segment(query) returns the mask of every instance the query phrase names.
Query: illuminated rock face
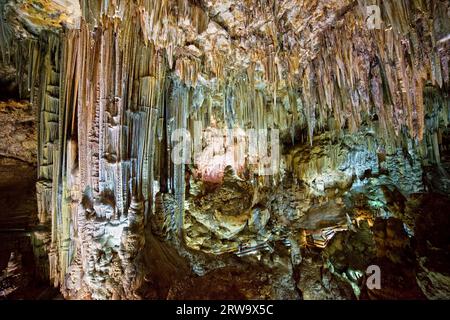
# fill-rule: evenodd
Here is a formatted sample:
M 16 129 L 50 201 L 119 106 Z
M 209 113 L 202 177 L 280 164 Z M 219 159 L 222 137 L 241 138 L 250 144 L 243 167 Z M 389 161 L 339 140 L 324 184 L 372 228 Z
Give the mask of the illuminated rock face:
M 425 230 L 416 227 L 416 220 L 426 219 L 428 199 L 416 196 L 424 191 L 446 203 L 449 189 L 445 171 L 448 165 L 449 79 L 449 7 L 446 1 L 383 1 L 379 16 L 368 17 L 366 1 L 317 0 L 249 1 L 58 0 L 38 1 L 0 0 L 0 33 L 2 70 L 20 75 L 15 81 L 19 95 L 29 95 L 38 124 L 37 151 L 37 220 L 51 232 L 35 236 L 37 251 L 48 253 L 48 271 L 52 284 L 60 289 L 65 298 L 92 299 L 191 298 L 351 298 L 449 297 L 447 270 L 422 262 L 431 253 L 425 248 L 415 252 L 408 237 L 418 230 L 422 244 L 428 240 Z M 405 275 L 407 292 L 399 297 L 391 287 L 381 294 L 366 289 L 360 275 L 373 262 Z M 29 144 L 10 140 L 12 124 L 0 148 L 19 157 L 29 157 L 33 151 Z M 179 131 L 190 133 L 179 163 L 173 160 L 180 148 Z M 250 130 L 267 133 L 252 148 Z M 306 248 L 320 243 L 319 255 L 312 255 Z M 231 287 L 216 284 L 234 278 L 238 282 Z M 433 247 L 444 251 L 445 243 L 435 240 Z M 438 229 L 432 239 L 441 239 L 445 229 Z M 417 282 L 410 271 L 416 267 L 420 272 Z M 230 142 L 229 132 L 239 133 Z M 197 287 L 212 290 L 199 293 Z M 431 283 L 440 283 L 435 292 Z M 214 131 L 223 132 L 216 140 Z
M 197 168 L 194 172 L 195 178 L 206 182 L 215 183 L 219 183 L 223 180 L 225 168 L 230 165 L 235 170 L 237 174 L 242 174 L 245 166 L 245 154 L 246 138 L 244 133 L 236 134 L 231 133 L 228 137 L 226 130 L 219 130 L 215 128 L 206 128 L 203 133 L 202 146 L 198 156 L 194 155 L 194 158 Z

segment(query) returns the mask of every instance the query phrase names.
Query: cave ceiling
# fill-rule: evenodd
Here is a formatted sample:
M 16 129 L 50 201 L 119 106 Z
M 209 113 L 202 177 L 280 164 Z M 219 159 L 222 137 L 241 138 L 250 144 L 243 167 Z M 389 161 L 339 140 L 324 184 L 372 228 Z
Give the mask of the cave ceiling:
M 5 1 L 5 15 L 15 28 L 15 34 L 37 38 L 42 30 L 76 29 L 82 24 L 86 28 L 114 28 L 120 47 L 124 48 L 129 37 L 129 29 L 133 24 L 133 32 L 139 33 L 139 40 L 160 54 L 167 65 L 167 69 L 188 86 L 202 86 L 213 91 L 218 101 L 225 99 L 223 92 L 225 86 L 236 88 L 233 96 L 250 94 L 239 87 L 243 82 L 263 92 L 266 100 L 280 101 L 286 109 L 303 109 L 304 119 L 295 119 L 297 111 L 291 110 L 293 121 L 303 122 L 311 133 L 318 128 L 330 126 L 326 121 L 331 115 L 337 127 L 348 127 L 355 130 L 369 117 L 376 114 L 389 134 L 396 135 L 405 127 L 421 141 L 423 134 L 423 100 L 415 92 L 429 82 L 441 87 L 448 82 L 448 25 L 441 21 L 448 9 L 446 1 L 399 1 L 385 1 L 381 4 L 380 25 L 375 29 L 368 28 L 367 7 L 372 4 L 365 1 L 175 1 L 47 1 Z M 378 64 L 385 64 L 385 69 L 377 68 Z M 389 92 L 381 92 L 386 85 Z

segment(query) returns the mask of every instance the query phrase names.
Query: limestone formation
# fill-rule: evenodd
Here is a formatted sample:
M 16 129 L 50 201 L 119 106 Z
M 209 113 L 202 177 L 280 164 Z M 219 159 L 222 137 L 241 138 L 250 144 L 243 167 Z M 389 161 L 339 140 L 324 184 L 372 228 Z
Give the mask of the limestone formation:
M 20 167 L 27 166 L 31 184 L 36 186 L 27 198 L 37 206 L 11 206 L 11 210 L 28 219 L 20 225 L 20 239 L 31 242 L 36 269 L 67 299 L 299 299 L 440 299 L 450 297 L 448 259 L 448 214 L 441 211 L 433 218 L 434 199 L 444 207 L 449 204 L 449 117 L 450 4 L 442 0 L 236 0 L 0 0 L 0 178 L 0 200 L 14 193 L 25 194 L 25 184 L 14 184 Z M 386 275 L 381 292 L 365 287 L 366 267 L 378 264 Z M 9 295 L 23 285 L 3 285 L 13 271 L 3 263 L 9 253 L 24 249 L 18 245 L 1 251 L 0 268 L 8 271 L 0 280 L 0 294 Z M 393 288 L 397 278 L 405 279 L 403 294 Z M 14 229 L 1 214 L 0 229 Z M 367 9 L 376 3 L 381 16 L 375 16 Z

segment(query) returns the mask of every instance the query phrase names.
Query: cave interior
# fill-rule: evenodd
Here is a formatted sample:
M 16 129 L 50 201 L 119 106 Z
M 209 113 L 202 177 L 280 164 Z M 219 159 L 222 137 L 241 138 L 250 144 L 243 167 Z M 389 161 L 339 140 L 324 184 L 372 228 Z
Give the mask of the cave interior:
M 450 74 L 450 1 L 439 0 L 0 0 L 0 299 L 134 299 L 204 300 L 208 299 L 357 300 L 450 299 Z

